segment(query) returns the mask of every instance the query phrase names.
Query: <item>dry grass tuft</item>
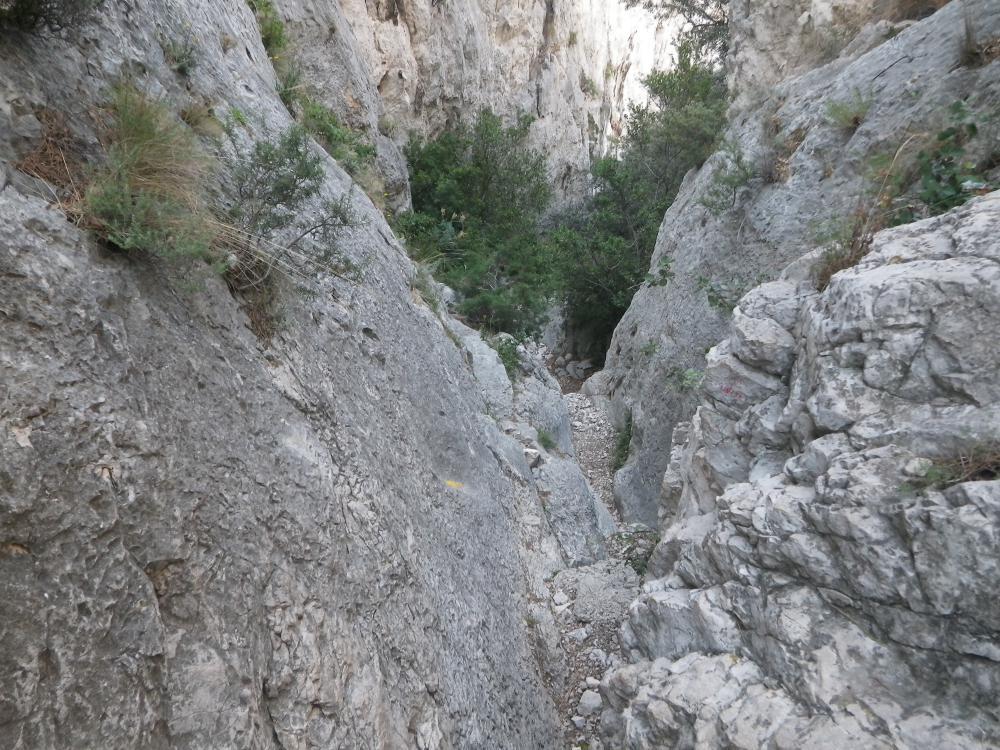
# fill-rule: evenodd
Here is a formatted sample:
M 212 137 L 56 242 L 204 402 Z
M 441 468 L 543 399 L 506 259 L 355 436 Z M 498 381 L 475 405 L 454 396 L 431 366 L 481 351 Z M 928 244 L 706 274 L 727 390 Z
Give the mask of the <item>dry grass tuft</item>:
M 85 181 L 82 165 L 83 145 L 71 132 L 62 113 L 48 108 L 36 110 L 35 115 L 43 127 L 43 135 L 36 147 L 13 165 L 18 170 L 47 183 L 55 189 L 57 201 L 72 201 L 81 194 Z

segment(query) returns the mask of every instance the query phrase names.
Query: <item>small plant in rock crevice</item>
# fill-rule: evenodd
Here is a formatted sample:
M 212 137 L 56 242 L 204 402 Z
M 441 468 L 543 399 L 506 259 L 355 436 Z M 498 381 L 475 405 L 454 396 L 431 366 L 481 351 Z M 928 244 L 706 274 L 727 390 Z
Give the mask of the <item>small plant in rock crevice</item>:
M 556 449 L 557 445 L 555 438 L 547 431 L 541 428 L 537 429 L 538 442 L 541 447 L 550 452 Z
M 496 351 L 507 373 L 508 377 L 512 380 L 516 377 L 521 364 L 520 355 L 518 351 L 519 343 L 515 338 L 505 335 L 500 335 L 491 344 Z
M 755 170 L 747 161 L 739 144 L 734 141 L 725 141 L 721 148 L 722 161 L 712 173 L 711 183 L 699 203 L 708 209 L 713 215 L 718 216 L 735 207 L 740 189 L 747 185 L 755 175 Z
M 630 411 L 626 415 L 624 426 L 621 430 L 617 431 L 615 443 L 611 458 L 611 471 L 614 473 L 621 469 L 627 461 L 629 456 L 633 434 L 633 418 Z
M 668 383 L 677 390 L 683 392 L 689 392 L 698 388 L 701 384 L 705 374 L 700 370 L 692 368 L 671 367 L 667 371 L 666 376 Z
M 161 37 L 160 44 L 165 60 L 171 69 L 180 76 L 188 77 L 198 64 L 197 48 L 191 38 L 186 37 L 179 40 Z
M 930 462 L 922 476 L 909 482 L 905 489 L 916 491 L 932 489 L 943 490 L 960 483 L 974 481 L 994 481 L 1000 478 L 1000 442 L 987 442 L 952 458 L 942 458 Z
M 986 65 L 1000 57 L 1000 37 L 996 36 L 985 39 L 981 38 L 970 13 L 966 10 L 963 19 L 963 35 L 960 42 L 959 63 L 962 67 L 971 68 L 978 68 Z
M 817 270 L 817 288 L 822 291 L 836 272 L 855 266 L 868 252 L 875 233 L 883 229 L 939 214 L 963 204 L 971 198 L 995 188 L 985 176 L 988 163 L 996 163 L 999 155 L 996 148 L 981 158 L 979 166 L 969 154 L 972 142 L 979 134 L 979 126 L 965 102 L 955 102 L 949 109 L 950 124 L 932 137 L 919 133 L 910 134 L 891 156 L 883 155 L 872 159 L 869 180 L 874 186 L 859 198 L 856 208 L 847 218 L 827 222 L 816 238 L 819 245 L 825 249 L 823 260 Z
M 95 174 L 83 197 L 80 208 L 86 224 L 120 249 L 144 251 L 160 257 L 178 259 L 210 259 L 213 232 L 204 192 L 204 179 L 210 163 L 198 146 L 190 130 L 172 114 L 165 104 L 149 98 L 130 85 L 120 85 L 114 90 L 109 108 L 107 160 Z
M 827 100 L 825 107 L 826 119 L 839 128 L 853 134 L 861 126 L 868 114 L 874 102 L 873 96 L 863 94 L 855 88 L 849 100 Z

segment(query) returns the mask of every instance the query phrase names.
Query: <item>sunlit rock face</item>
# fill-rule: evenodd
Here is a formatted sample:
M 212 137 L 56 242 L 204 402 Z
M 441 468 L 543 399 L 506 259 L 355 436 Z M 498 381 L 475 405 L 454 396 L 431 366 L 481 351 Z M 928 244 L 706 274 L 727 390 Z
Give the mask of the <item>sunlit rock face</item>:
M 487 107 L 510 120 L 524 114 L 533 118 L 531 143 L 546 154 L 557 189 L 557 200 L 579 199 L 592 154 L 603 153 L 616 133 L 620 133 L 628 103 L 646 101 L 642 80 L 652 69 L 671 66 L 676 23 L 658 21 L 642 9 L 627 9 L 619 1 L 581 0 L 574 2 L 526 0 L 498 3 L 487 0 L 459 3 L 436 0 L 416 0 L 412 2 L 343 0 L 343 9 L 384 107 L 382 129 L 401 145 L 411 133 L 431 136 Z

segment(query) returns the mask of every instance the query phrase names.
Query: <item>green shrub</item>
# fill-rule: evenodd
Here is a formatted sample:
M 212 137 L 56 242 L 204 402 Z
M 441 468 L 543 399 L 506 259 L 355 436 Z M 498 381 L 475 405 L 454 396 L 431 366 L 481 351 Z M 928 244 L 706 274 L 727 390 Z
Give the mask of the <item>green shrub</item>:
M 578 35 L 576 31 L 571 31 L 568 37 L 567 45 L 570 47 L 576 46 L 578 39 Z
M 414 212 L 397 217 L 395 224 L 414 259 L 436 258 L 440 279 L 461 294 L 459 309 L 476 326 L 493 331 L 529 331 L 537 328 L 551 296 L 553 272 L 540 239 L 538 220 L 551 198 L 543 157 L 525 145 L 530 119 L 506 127 L 499 118 L 484 109 L 471 125 L 450 129 L 431 141 L 412 140 L 407 149 Z
M 274 65 L 277 77 L 277 92 L 282 102 L 289 111 L 293 112 L 296 106 L 304 95 L 305 87 L 302 70 L 297 61 L 292 58 L 282 58 L 280 62 L 275 60 Z
M 200 151 L 191 131 L 178 121 L 163 103 L 150 99 L 130 86 L 122 85 L 114 90 L 109 110 L 107 161 L 96 173 L 83 198 L 82 210 L 88 224 L 114 245 L 124 250 L 138 250 L 169 258 L 206 258 L 210 256 L 213 234 L 204 199 L 203 181 L 208 161 Z
M 746 160 L 738 143 L 727 140 L 723 145 L 721 151 L 723 162 L 712 174 L 712 180 L 704 196 L 698 202 L 707 208 L 712 214 L 717 216 L 735 207 L 740 189 L 748 184 L 755 175 L 754 169 Z
M 359 133 L 340 123 L 337 117 L 328 107 L 309 97 L 303 97 L 300 102 L 302 110 L 302 124 L 318 141 L 334 159 L 353 175 L 372 162 L 375 156 L 375 148 L 364 142 Z
M 590 349 L 581 353 L 598 358 L 603 356 L 613 332 L 636 291 L 643 283 L 663 285 L 673 277 L 668 254 L 663 256 L 658 266 L 650 272 L 650 261 L 662 219 L 688 170 L 700 166 L 713 150 L 725 120 L 726 93 L 720 73 L 699 60 L 688 48 L 680 49 L 676 68 L 669 72 L 654 72 L 644 80 L 652 101 L 650 105 L 630 109 L 617 157 L 595 160 L 592 169 L 593 196 L 580 211 L 560 217 L 562 226 L 549 233 L 548 239 L 565 303 L 567 323 L 577 340 L 590 342 Z
M 617 432 L 615 444 L 611 459 L 611 471 L 616 472 L 624 466 L 628 459 L 631 445 L 633 430 L 633 421 L 631 411 L 626 416 L 624 428 Z
M 626 6 L 633 7 L 639 5 L 662 17 L 680 17 L 684 22 L 678 41 L 689 46 L 701 55 L 719 59 L 724 58 L 728 50 L 729 33 L 728 24 L 728 0 L 626 0 Z
M 519 342 L 514 338 L 510 336 L 500 336 L 492 342 L 492 345 L 497 352 L 509 378 L 514 381 L 519 370 L 521 362 L 518 350 Z
M 165 60 L 172 70 L 179 75 L 186 77 L 197 67 L 197 49 L 190 37 L 182 40 L 161 39 L 161 47 L 163 51 Z
M 550 452 L 554 450 L 557 446 L 556 440 L 554 438 L 549 432 L 541 428 L 537 429 L 538 442 L 541 447 Z
M 45 29 L 53 32 L 68 28 L 72 28 L 86 22 L 97 7 L 102 4 L 103 0 L 7 0 L 0 3 L 0 28 L 12 28 L 24 31 L 39 31 Z
M 699 370 L 691 368 L 687 368 L 671 367 L 667 372 L 667 380 L 674 388 L 682 392 L 688 392 L 697 389 L 701 384 L 705 374 Z
M 591 78 L 581 71 L 580 76 L 580 87 L 582 92 L 589 97 L 596 97 L 599 93 L 596 83 Z
M 838 127 L 851 133 L 855 132 L 864 121 L 873 104 L 873 98 L 869 95 L 863 95 L 859 90 L 855 89 L 850 99 L 842 101 L 834 100 L 827 100 L 825 107 L 827 120 Z
M 277 59 L 285 49 L 288 43 L 284 23 L 271 0 L 247 0 L 247 4 L 255 14 L 263 44 L 269 56 L 273 60 Z
M 237 287 L 252 287 L 263 283 L 276 268 L 292 276 L 309 275 L 319 270 L 345 276 L 353 270 L 337 249 L 338 234 L 359 222 L 352 209 L 349 194 L 342 195 L 338 200 L 316 203 L 324 175 L 321 157 L 311 151 L 309 138 L 304 128 L 295 124 L 273 141 L 257 141 L 249 152 L 232 158 L 229 163 L 235 189 L 234 200 L 227 217 L 229 231 L 225 239 L 226 248 L 235 258 L 229 269 L 231 282 Z M 309 254 L 302 253 L 300 246 L 308 238 L 314 245 Z M 236 146 L 234 134 L 230 131 L 231 139 Z

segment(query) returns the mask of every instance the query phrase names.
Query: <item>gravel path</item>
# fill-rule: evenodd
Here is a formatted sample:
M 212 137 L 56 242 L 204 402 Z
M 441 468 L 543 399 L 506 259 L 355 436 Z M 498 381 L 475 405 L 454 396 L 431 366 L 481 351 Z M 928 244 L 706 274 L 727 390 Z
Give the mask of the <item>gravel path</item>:
M 572 424 L 573 440 L 577 460 L 594 492 L 609 509 L 614 517 L 619 520 L 613 499 L 613 477 L 610 466 L 615 438 L 615 429 L 603 411 L 596 406 L 588 396 L 580 392 L 564 393 L 563 398 L 568 408 Z

